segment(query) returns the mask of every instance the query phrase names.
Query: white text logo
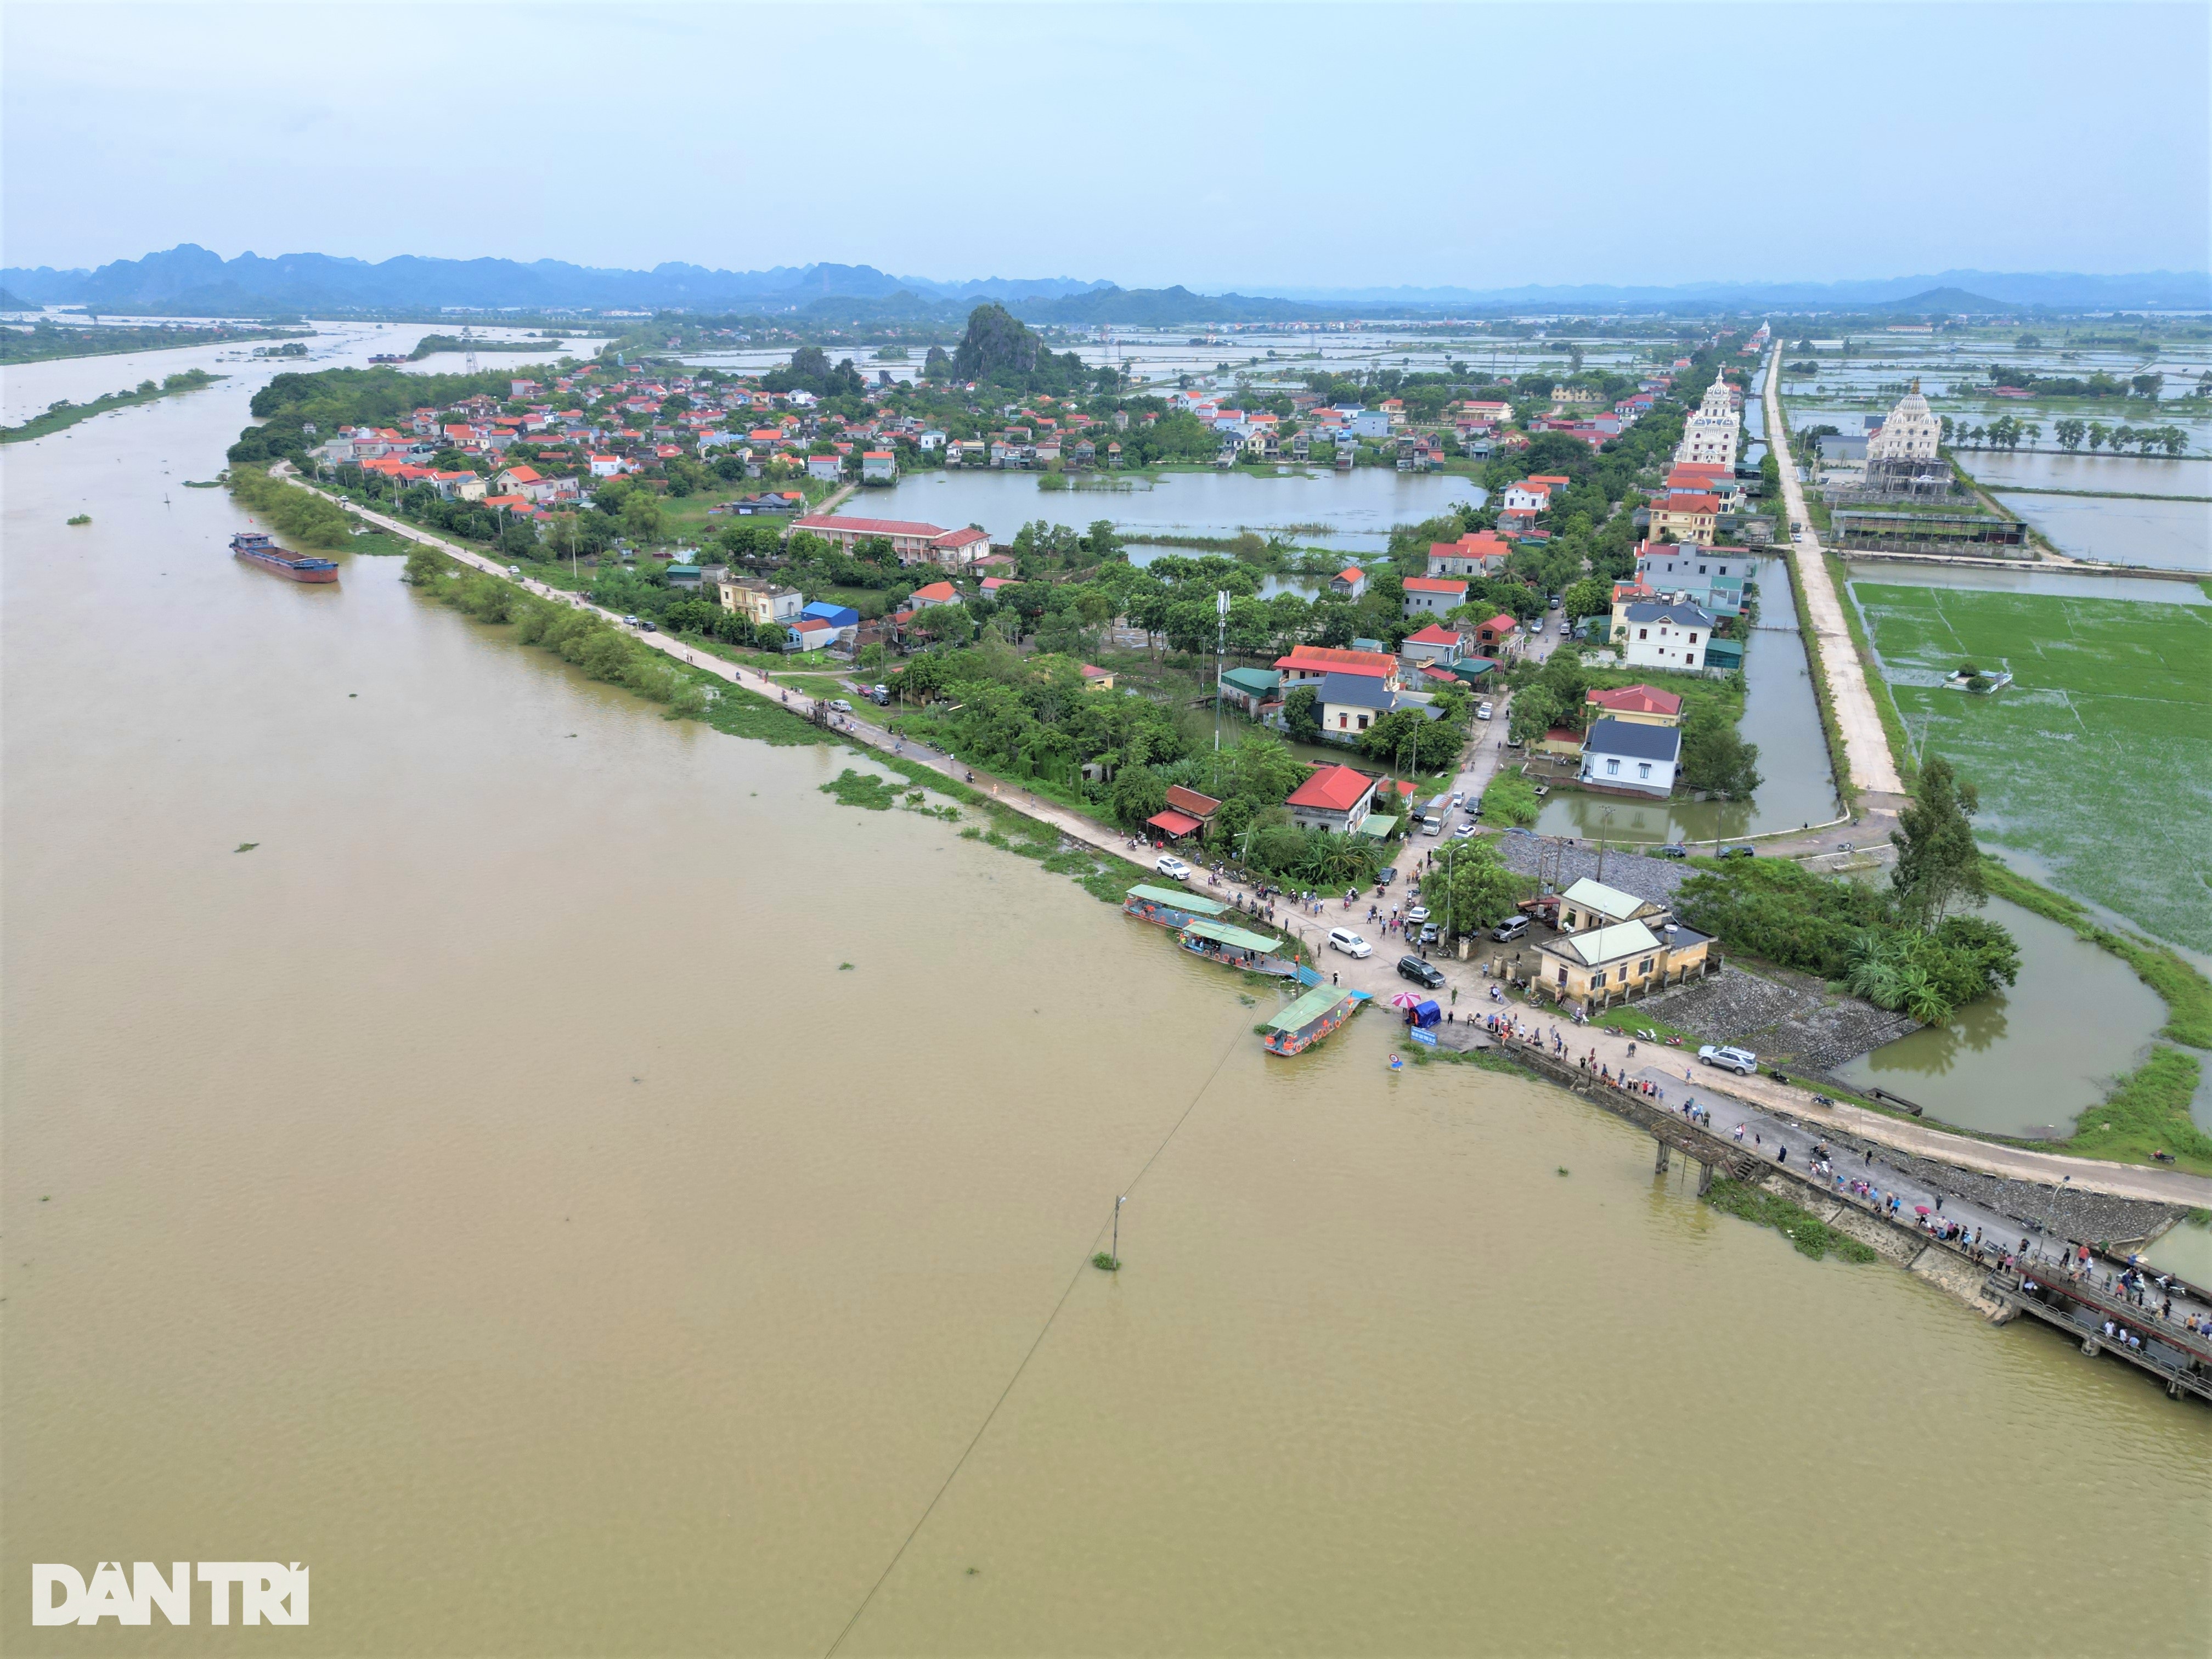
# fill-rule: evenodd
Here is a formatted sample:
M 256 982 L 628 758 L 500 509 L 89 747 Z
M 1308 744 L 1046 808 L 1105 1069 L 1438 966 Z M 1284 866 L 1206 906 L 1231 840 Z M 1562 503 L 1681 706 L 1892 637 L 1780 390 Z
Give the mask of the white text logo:
M 191 1624 L 194 1580 L 207 1586 L 208 1622 L 220 1626 L 232 1623 L 232 1586 L 237 1586 L 239 1617 L 242 1624 L 307 1625 L 309 1621 L 309 1570 L 298 1562 L 173 1562 L 166 1577 L 156 1563 L 139 1561 L 127 1583 L 120 1563 L 98 1563 L 88 1581 L 70 1565 L 40 1563 L 33 1566 L 33 1622 L 34 1626 L 94 1625 L 111 1616 L 125 1626 L 149 1626 L 157 1607 L 171 1626 Z

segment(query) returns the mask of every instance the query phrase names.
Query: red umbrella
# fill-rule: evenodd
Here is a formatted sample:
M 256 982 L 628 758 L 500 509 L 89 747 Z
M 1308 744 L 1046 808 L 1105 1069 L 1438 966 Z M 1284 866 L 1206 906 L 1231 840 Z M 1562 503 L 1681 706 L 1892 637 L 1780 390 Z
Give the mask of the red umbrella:
M 1915 1213 L 1923 1216 L 1930 1213 L 1929 1206 L 1923 1205 L 1915 1206 Z
M 1389 1000 L 1391 1006 L 1402 1009 L 1409 1009 L 1418 1006 L 1424 999 L 1418 994 L 1407 992 L 1401 992 L 1393 995 Z

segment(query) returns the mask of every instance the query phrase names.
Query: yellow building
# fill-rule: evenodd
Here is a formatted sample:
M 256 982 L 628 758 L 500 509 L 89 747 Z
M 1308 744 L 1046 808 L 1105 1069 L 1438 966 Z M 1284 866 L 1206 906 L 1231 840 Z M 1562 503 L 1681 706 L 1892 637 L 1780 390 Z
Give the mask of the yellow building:
M 1674 984 L 1705 971 L 1711 937 L 1672 922 L 1661 922 L 1657 931 L 1646 921 L 1634 919 L 1565 934 L 1540 945 L 1540 983 L 1555 1001 L 1576 1001 L 1588 1010 L 1603 1006 L 1632 993 Z

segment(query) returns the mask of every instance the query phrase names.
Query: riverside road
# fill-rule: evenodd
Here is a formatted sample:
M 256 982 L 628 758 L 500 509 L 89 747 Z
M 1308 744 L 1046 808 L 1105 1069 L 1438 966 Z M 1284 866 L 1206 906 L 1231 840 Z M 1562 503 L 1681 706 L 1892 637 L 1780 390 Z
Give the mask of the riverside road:
M 1844 1103 L 1818 1105 L 1808 1091 L 1762 1076 L 1737 1078 L 1690 1090 L 1718 1113 L 1723 1096 L 1746 1109 L 1782 1114 L 1815 1130 L 1844 1133 L 1905 1153 L 1998 1177 L 2163 1204 L 2212 1209 L 2212 1179 L 2161 1168 L 2143 1168 L 1979 1141 Z M 1344 986 L 1367 991 L 1380 1002 L 1409 984 L 1395 973 L 1395 962 L 1411 947 L 1364 921 L 1370 895 L 1346 906 L 1340 893 L 1306 910 L 1278 899 L 1278 929 L 1288 928 L 1312 950 L 1316 965 Z M 973 787 L 1111 860 L 1143 860 L 1129 871 L 1133 883 L 1151 874 L 1152 854 L 1137 851 L 1123 832 L 978 769 Z M 500 562 L 320 489 L 314 490 L 365 521 L 550 599 L 589 610 L 620 626 L 620 617 L 571 592 L 512 574 Z M 768 677 L 655 633 L 638 635 L 647 647 L 774 701 L 804 704 Z M 840 719 L 839 736 L 888 754 L 896 752 L 955 780 L 969 775 L 970 768 L 856 716 Z M 1434 996 L 1474 1018 L 1498 1008 L 1487 994 L 1498 981 L 1480 974 L 1479 960 L 1435 957 L 1448 983 Z M 1570 1059 L 1595 1052 L 1592 1063 L 1617 1075 L 1632 1066 L 1629 1036 L 1592 1025 L 1571 1029 Z M 1194 874 L 1192 889 L 1224 903 L 1239 900 L 1249 913 L 1267 906 L 1251 889 L 1224 877 L 1216 885 Z M 1409 846 L 1401 859 L 1401 882 L 1383 904 L 1404 906 L 1431 857 Z M 1360 960 L 1327 949 L 1326 934 L 1337 926 L 1353 927 L 1374 946 L 1374 956 Z M 1534 1024 L 1548 1026 L 1556 1017 L 1516 1001 L 1512 1006 Z M 1649 1065 L 1652 1050 L 1643 1045 L 1638 1057 Z M 296 487 L 313 489 L 292 474 Z

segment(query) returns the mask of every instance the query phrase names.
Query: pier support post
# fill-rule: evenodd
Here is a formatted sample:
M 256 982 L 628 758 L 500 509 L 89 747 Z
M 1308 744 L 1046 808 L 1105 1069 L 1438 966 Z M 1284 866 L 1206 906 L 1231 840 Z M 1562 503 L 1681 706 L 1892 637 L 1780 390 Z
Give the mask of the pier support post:
M 1663 1174 L 1668 1172 L 1670 1158 L 1670 1149 L 1668 1143 L 1662 1139 L 1655 1138 L 1656 1149 L 1656 1173 Z
M 1699 1174 L 1697 1191 L 1700 1197 L 1709 1194 L 1714 1177 L 1714 1167 L 1711 1164 L 1700 1161 Z

